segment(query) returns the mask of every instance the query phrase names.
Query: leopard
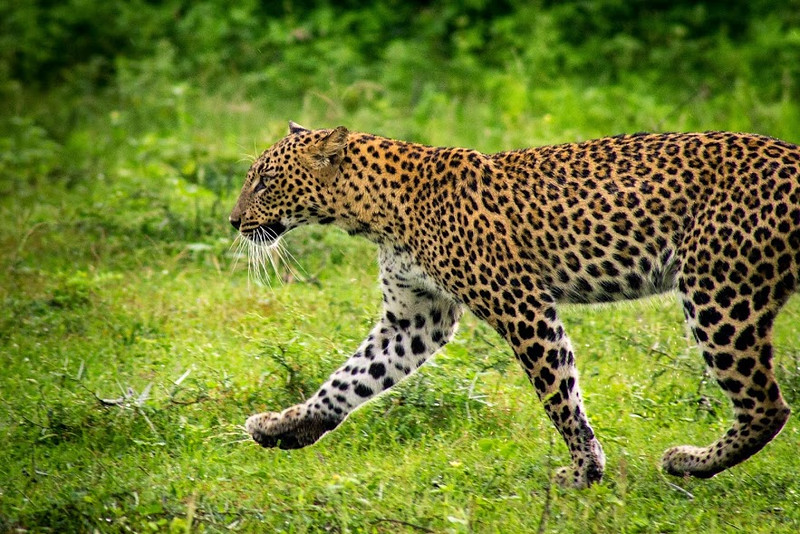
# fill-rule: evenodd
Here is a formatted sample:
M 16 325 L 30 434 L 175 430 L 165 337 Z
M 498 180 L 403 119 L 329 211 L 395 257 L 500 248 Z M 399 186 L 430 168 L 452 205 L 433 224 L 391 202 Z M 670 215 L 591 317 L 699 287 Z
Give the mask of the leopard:
M 290 121 L 288 134 L 263 152 L 251 165 L 229 220 L 241 238 L 259 247 L 274 247 L 288 231 L 307 224 L 330 225 L 377 243 L 382 310 L 374 327 L 350 357 L 307 400 L 278 412 L 259 413 L 246 419 L 245 429 L 260 446 L 293 449 L 309 446 L 340 425 L 357 407 L 402 382 L 451 339 L 466 309 L 490 326 L 507 342 L 569 452 L 570 463 L 553 473 L 559 485 L 581 489 L 602 481 L 606 459 L 584 407 L 573 347 L 558 312 L 563 306 L 632 300 L 670 292 L 676 294 L 692 338 L 711 378 L 731 401 L 734 422 L 720 438 L 707 446 L 679 445 L 666 450 L 658 469 L 678 477 L 709 478 L 755 455 L 781 431 L 790 414 L 774 373 L 772 333 L 775 317 L 797 288 L 800 275 L 800 147 L 763 135 L 714 131 L 702 133 L 640 133 L 488 154 L 467 148 L 430 146 L 350 131 L 345 127 L 311 130 Z

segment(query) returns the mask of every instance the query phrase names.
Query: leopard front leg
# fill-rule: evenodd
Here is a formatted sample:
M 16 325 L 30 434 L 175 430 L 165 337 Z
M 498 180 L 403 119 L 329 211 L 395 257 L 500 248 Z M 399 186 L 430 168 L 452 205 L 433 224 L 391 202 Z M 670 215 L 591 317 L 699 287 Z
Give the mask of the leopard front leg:
M 384 301 L 384 310 L 381 319 L 357 350 L 339 369 L 335 371 L 311 398 L 279 413 L 267 412 L 251 416 L 246 423 L 246 428 L 256 442 L 265 447 L 300 448 L 314 443 L 323 435 L 336 427 L 357 407 L 399 382 L 412 373 L 452 337 L 462 310 L 461 306 L 445 294 L 438 292 L 420 279 L 420 273 L 411 261 L 390 251 L 381 251 L 381 276 Z
M 584 488 L 602 479 L 605 463 L 604 452 L 589 423 L 582 401 L 573 349 L 549 297 L 545 295 L 537 300 L 544 303 L 541 309 L 528 314 L 526 319 L 507 323 L 500 328 L 511 345 L 543 404 L 547 414 L 568 446 L 571 457 L 571 465 L 558 469 L 555 480 L 564 487 Z

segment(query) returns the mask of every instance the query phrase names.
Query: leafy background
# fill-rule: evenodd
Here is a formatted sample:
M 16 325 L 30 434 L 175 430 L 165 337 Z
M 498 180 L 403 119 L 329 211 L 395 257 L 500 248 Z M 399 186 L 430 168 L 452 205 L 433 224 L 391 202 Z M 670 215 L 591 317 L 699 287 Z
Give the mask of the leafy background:
M 101 532 L 277 531 L 300 532 L 794 532 L 800 529 L 800 427 L 793 421 L 765 452 L 710 481 L 667 479 L 657 468 L 662 449 L 680 442 L 707 443 L 725 430 L 730 414 L 726 400 L 707 378 L 672 297 L 610 307 L 566 309 L 563 314 L 577 350 L 588 409 L 609 457 L 606 481 L 584 492 L 568 492 L 551 486 L 551 475 L 568 457 L 501 339 L 470 315 L 455 340 L 415 377 L 354 415 L 316 446 L 296 452 L 264 451 L 247 441 L 240 426 L 248 414 L 298 402 L 347 357 L 370 327 L 379 307 L 373 246 L 329 228 L 295 230 L 285 243 L 298 260 L 270 275 L 267 286 L 249 275 L 226 219 L 250 160 L 285 133 L 289 118 L 311 127 L 344 126 L 428 144 L 469 146 L 486 152 L 635 131 L 742 130 L 800 141 L 800 3 L 651 1 L 275 2 L 66 0 L 0 3 L 0 436 L 0 531 Z M 776 325 L 777 367 L 786 397 L 796 406 L 800 397 L 800 305 L 793 299 Z

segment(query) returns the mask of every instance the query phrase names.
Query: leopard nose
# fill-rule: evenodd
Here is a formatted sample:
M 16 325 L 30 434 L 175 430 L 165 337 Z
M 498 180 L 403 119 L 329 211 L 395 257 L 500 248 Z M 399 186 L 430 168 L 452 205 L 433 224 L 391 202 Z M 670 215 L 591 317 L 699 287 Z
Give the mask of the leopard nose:
M 230 218 L 229 220 L 232 226 L 238 231 L 241 225 L 241 220 L 239 219 Z

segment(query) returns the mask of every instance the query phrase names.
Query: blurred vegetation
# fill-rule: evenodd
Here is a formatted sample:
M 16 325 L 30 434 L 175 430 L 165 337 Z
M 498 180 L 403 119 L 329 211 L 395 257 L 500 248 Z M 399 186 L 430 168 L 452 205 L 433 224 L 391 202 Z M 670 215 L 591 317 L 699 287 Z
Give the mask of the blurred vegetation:
M 257 0 L 189 2 L 184 0 L 112 2 L 36 0 L 0 3 L 0 140 L 3 150 L 0 172 L 39 177 L 54 166 L 69 181 L 137 135 L 141 152 L 161 151 L 169 161 L 197 162 L 183 174 L 211 172 L 214 188 L 226 168 L 212 168 L 219 158 L 202 159 L 203 148 L 185 137 L 203 126 L 200 121 L 256 109 L 271 120 L 307 117 L 320 126 L 347 119 L 351 128 L 382 127 L 384 133 L 425 142 L 456 142 L 463 138 L 436 134 L 446 116 L 451 130 L 464 131 L 463 139 L 486 151 L 506 148 L 509 142 L 522 145 L 637 130 L 730 128 L 752 130 L 796 140 L 800 114 L 795 104 L 800 90 L 800 1 L 772 2 L 767 0 L 716 2 L 621 0 L 412 2 L 390 1 L 298 2 Z M 198 109 L 213 94 L 222 109 Z M 520 130 L 519 140 L 493 130 Z M 73 154 L 64 168 L 63 155 Z
M 483 83 L 518 61 L 541 82 L 573 76 L 597 83 L 647 74 L 656 82 L 691 91 L 703 83 L 713 90 L 727 87 L 733 81 L 773 80 L 779 95 L 786 77 L 793 81 L 800 71 L 796 58 L 800 49 L 800 5 L 796 1 L 698 2 L 685 0 L 515 1 L 464 0 L 455 2 L 349 1 L 326 2 L 296 1 L 189 2 L 182 0 L 107 3 L 84 0 L 38 1 L 5 4 L 0 10 L 0 54 L 6 77 L 40 89 L 70 81 L 105 86 L 118 82 L 116 75 L 132 63 L 167 55 L 174 78 L 202 80 L 215 84 L 234 76 L 245 76 L 245 83 L 266 87 L 282 96 L 295 95 L 298 87 L 311 87 L 332 78 L 342 85 L 366 79 L 406 90 L 431 82 L 444 90 L 479 91 Z
M 160 170 L 219 193 L 236 188 L 230 177 L 245 145 L 248 155 L 282 133 L 286 119 L 309 120 L 312 127 L 346 121 L 348 126 L 429 143 L 466 144 L 488 151 L 639 130 L 734 129 L 756 131 L 792 140 L 798 138 L 800 79 L 800 0 L 715 2 L 622 0 L 539 2 L 471 0 L 452 2 L 351 1 L 337 2 L 286 1 L 190 2 L 180 0 L 115 2 L 34 0 L 0 3 L 0 192 L 8 193 L 16 180 L 58 179 L 72 185 L 99 166 L 108 171 L 131 172 L 123 160 L 134 151 L 155 179 Z M 227 134 L 229 144 L 209 142 L 208 136 Z
M 316 128 L 338 125 L 424 143 L 469 146 L 486 152 L 642 130 L 747 130 L 800 142 L 800 1 L 692 2 L 682 0 L 516 1 L 158 1 L 33 0 L 0 3 L 0 391 L 0 532 L 186 532 L 190 531 L 407 532 L 797 532 L 800 528 L 800 498 L 797 418 L 761 455 L 710 481 L 667 481 L 655 468 L 662 449 L 683 441 L 708 442 L 727 427 L 727 399 L 702 375 L 702 360 L 684 339 L 680 310 L 668 298 L 611 308 L 565 310 L 564 318 L 578 352 L 588 410 L 609 456 L 607 482 L 586 492 L 562 492 L 548 485 L 552 470 L 569 457 L 502 342 L 487 326 L 467 316 L 457 338 L 413 379 L 354 415 L 332 436 L 302 452 L 262 451 L 242 436 L 241 424 L 250 413 L 298 402 L 338 365 L 368 331 L 379 306 L 373 246 L 329 228 L 298 229 L 285 239 L 305 275 L 283 270 L 271 276 L 272 289 L 261 287 L 231 244 L 233 231 L 225 221 L 250 160 L 285 133 L 288 118 Z M 800 310 L 795 298 L 781 317 L 776 332 L 778 372 L 789 402 L 800 403 Z

